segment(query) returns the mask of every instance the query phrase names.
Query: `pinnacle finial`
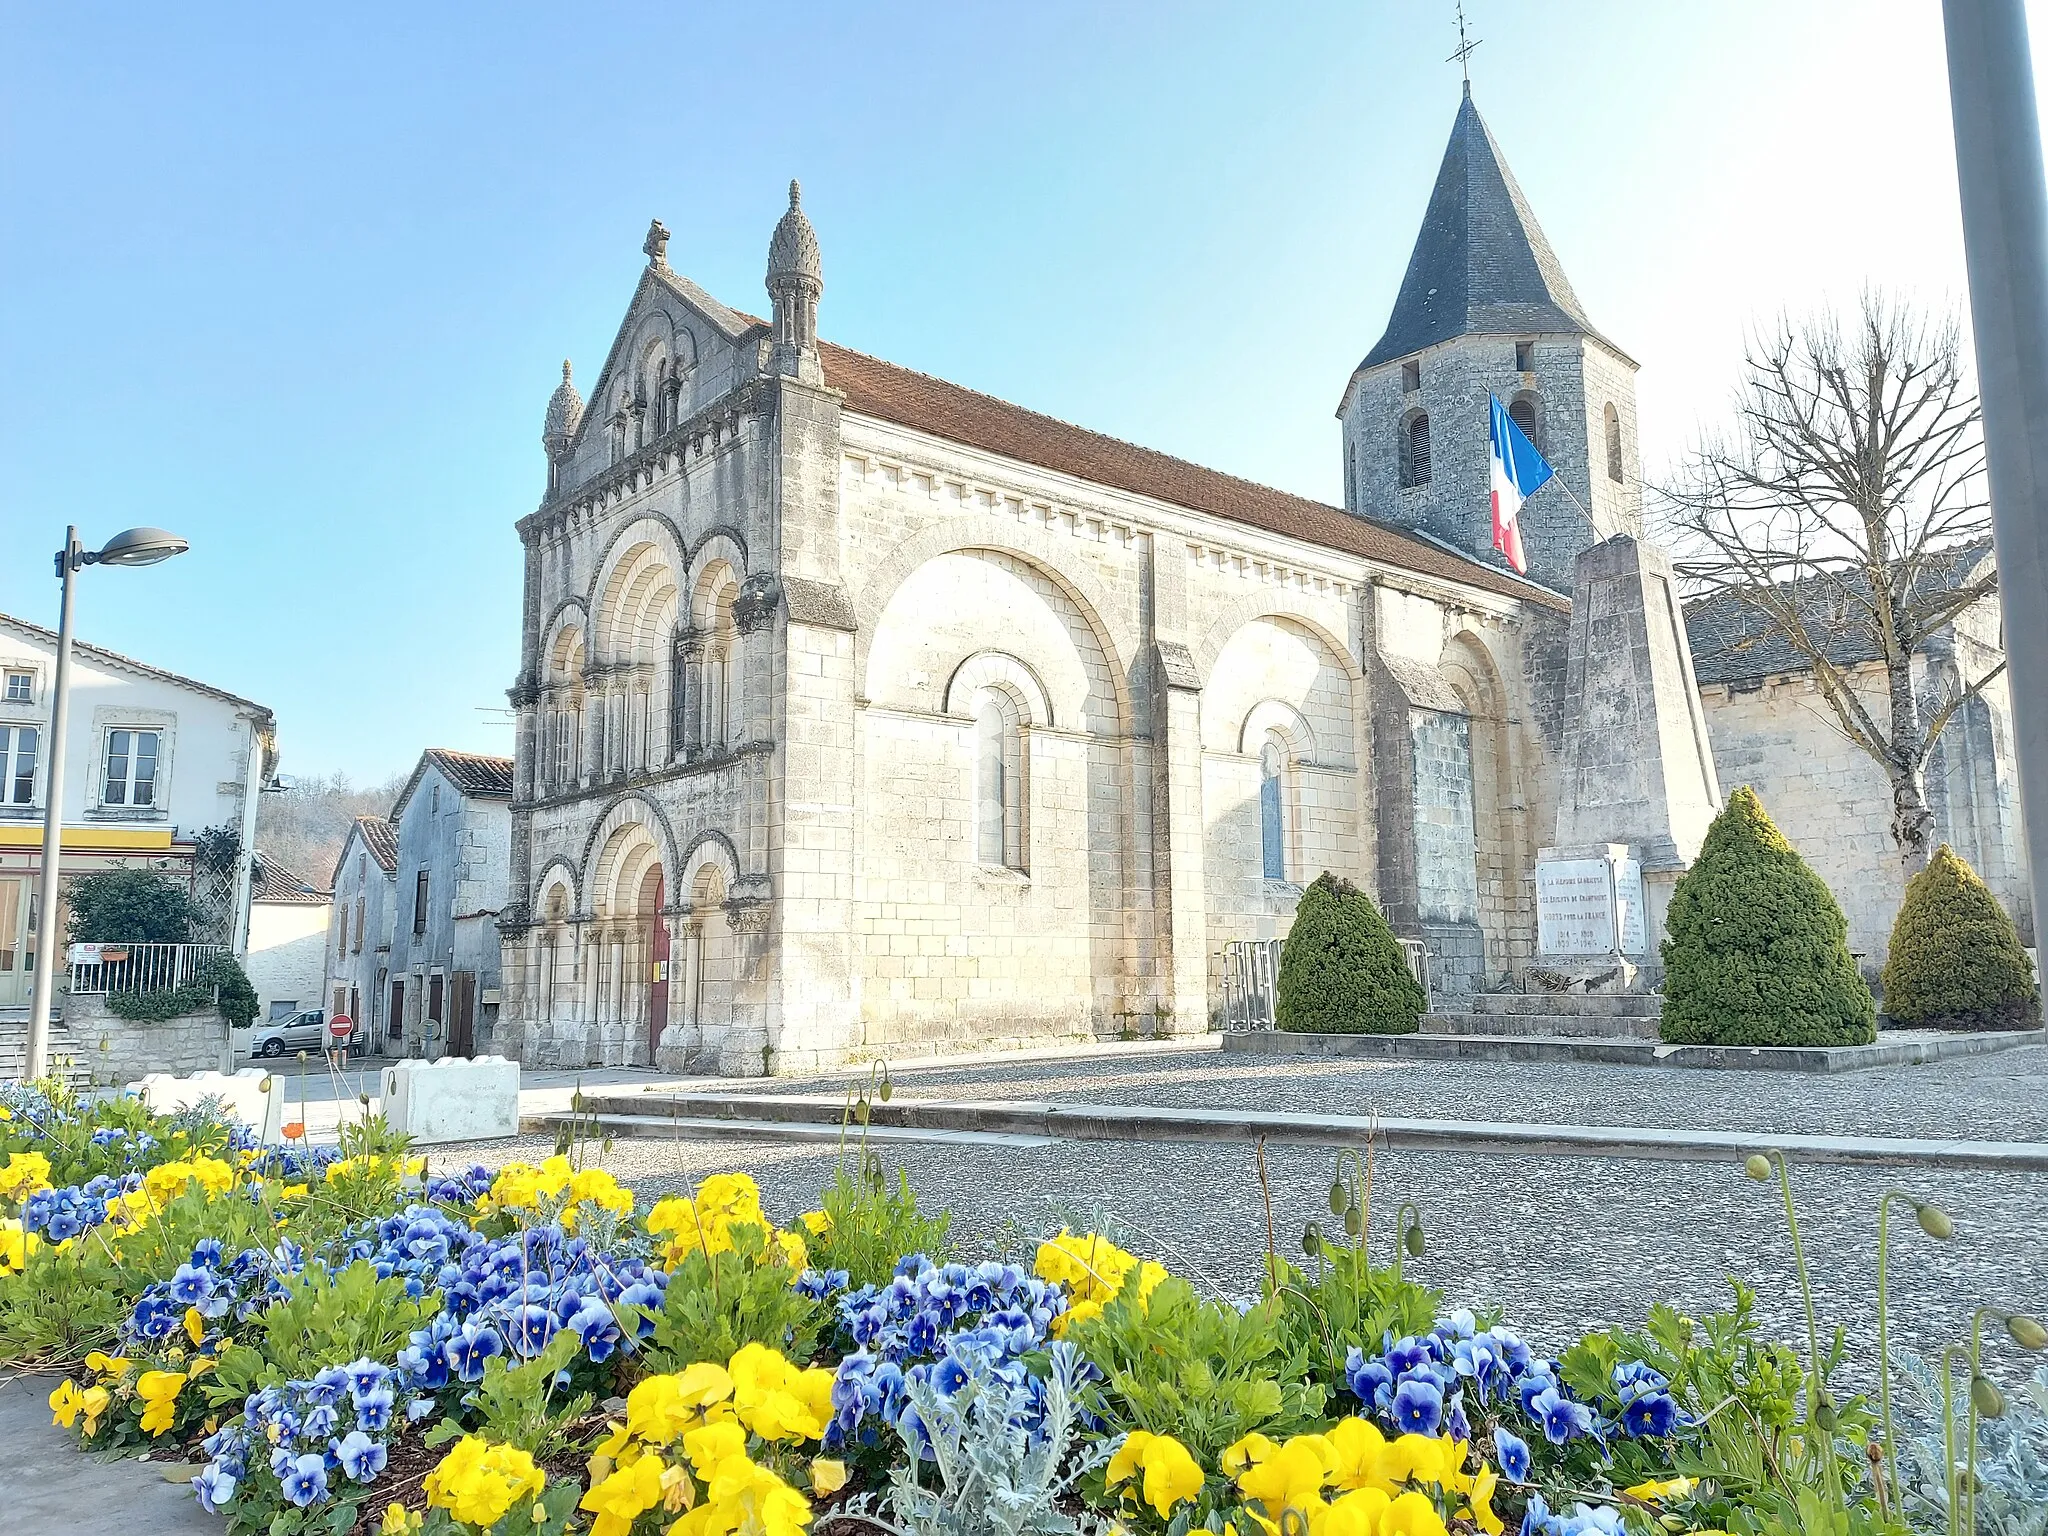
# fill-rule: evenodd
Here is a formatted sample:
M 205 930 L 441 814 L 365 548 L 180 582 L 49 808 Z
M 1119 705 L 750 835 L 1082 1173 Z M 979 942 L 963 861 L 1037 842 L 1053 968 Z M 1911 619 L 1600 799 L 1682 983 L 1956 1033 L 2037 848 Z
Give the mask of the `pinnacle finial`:
M 562 364 L 562 376 L 564 384 L 572 381 L 572 368 L 571 361 L 565 357 Z
M 651 221 L 647 235 L 643 245 L 643 250 L 652 265 L 665 265 L 665 252 L 671 233 L 658 218 Z
M 793 178 L 789 185 L 789 196 L 791 209 L 800 209 L 800 182 Z

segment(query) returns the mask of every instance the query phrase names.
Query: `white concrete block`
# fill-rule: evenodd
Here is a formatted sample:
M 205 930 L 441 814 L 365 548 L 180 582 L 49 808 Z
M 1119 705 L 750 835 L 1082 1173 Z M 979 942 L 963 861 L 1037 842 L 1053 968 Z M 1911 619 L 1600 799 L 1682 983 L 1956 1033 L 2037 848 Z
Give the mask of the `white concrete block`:
M 127 1095 L 140 1099 L 151 1111 L 162 1113 L 193 1107 L 207 1099 L 219 1099 L 227 1112 L 254 1129 L 265 1143 L 280 1141 L 285 1114 L 285 1083 L 282 1075 L 251 1067 L 229 1074 L 201 1072 L 186 1076 L 152 1072 L 127 1086 Z
M 404 1060 L 384 1069 L 382 1076 L 382 1110 L 391 1128 L 422 1144 L 516 1136 L 519 1129 L 519 1063 L 495 1055 L 468 1060 L 453 1058 L 433 1062 Z

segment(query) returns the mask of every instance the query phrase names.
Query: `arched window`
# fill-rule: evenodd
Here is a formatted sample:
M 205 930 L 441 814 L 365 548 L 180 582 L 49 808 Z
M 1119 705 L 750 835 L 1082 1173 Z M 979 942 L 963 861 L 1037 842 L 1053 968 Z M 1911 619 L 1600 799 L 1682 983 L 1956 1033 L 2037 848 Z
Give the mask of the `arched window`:
M 1530 442 L 1540 450 L 1544 449 L 1541 420 L 1536 399 L 1528 394 L 1518 394 L 1509 406 L 1509 415 Z
M 669 754 L 672 759 L 684 756 L 689 703 L 688 674 L 688 630 L 679 627 L 672 635 L 669 672 L 670 684 L 668 720 Z
M 1260 824 L 1263 878 L 1270 880 L 1286 880 L 1285 767 L 1285 749 L 1276 735 L 1268 738 L 1260 750 Z
M 1427 413 L 1416 411 L 1404 420 L 1400 441 L 1400 484 L 1406 488 L 1428 484 L 1431 479 L 1431 456 L 1430 425 Z
M 976 814 L 977 860 L 983 865 L 1025 870 L 1025 780 L 1021 711 L 1005 691 L 990 687 L 978 698 L 976 710 Z
M 1605 407 L 1604 418 L 1607 473 L 1610 480 L 1619 483 L 1623 481 L 1624 475 L 1621 424 L 1616 406 L 1610 401 Z

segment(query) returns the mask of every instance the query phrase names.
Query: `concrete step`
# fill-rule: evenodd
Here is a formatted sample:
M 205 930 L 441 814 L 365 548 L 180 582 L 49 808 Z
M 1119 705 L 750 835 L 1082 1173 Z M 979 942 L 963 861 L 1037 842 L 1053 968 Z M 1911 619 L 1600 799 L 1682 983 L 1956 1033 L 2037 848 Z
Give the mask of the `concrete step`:
M 1509 1032 L 1518 1037 L 1632 1040 L 1658 1041 L 1660 1024 L 1656 1016 L 1641 1017 L 1567 1014 L 1491 1015 L 1456 1013 L 1432 1013 L 1421 1020 L 1420 1032 L 1428 1035 L 1497 1037 Z
M 0 1012 L 0 1082 L 21 1081 L 25 1073 L 27 1053 L 27 1008 L 11 1009 Z M 52 1020 L 49 1039 L 49 1054 L 54 1067 L 61 1067 L 63 1074 L 72 1087 L 79 1088 L 90 1083 L 90 1073 L 78 1046 L 60 1017 Z
M 1479 993 L 1466 995 L 1442 996 L 1432 999 L 1438 1013 L 1467 1013 L 1484 1017 L 1542 1018 L 1564 1016 L 1655 1019 L 1661 1016 L 1662 996 L 1645 994 Z
M 551 1113 L 522 1117 L 522 1132 L 552 1132 L 565 1123 L 616 1138 L 704 1140 L 784 1141 L 832 1147 L 859 1143 L 859 1127 L 849 1127 L 843 1134 L 838 1123 L 786 1118 L 669 1117 L 664 1115 L 604 1113 L 574 1117 Z M 874 1143 L 931 1144 L 992 1146 L 1015 1150 L 1037 1150 L 1053 1145 L 1051 1136 L 999 1131 L 871 1124 L 866 1137 Z

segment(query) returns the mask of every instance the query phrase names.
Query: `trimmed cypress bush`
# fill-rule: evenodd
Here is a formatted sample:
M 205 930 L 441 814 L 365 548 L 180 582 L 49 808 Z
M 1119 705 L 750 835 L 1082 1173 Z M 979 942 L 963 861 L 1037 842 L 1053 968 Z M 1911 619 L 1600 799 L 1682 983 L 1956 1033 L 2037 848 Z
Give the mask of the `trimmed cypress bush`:
M 1737 788 L 1710 828 L 1696 861 L 1677 883 L 1667 917 L 1662 956 L 1666 970 L 1661 1032 L 1665 1042 L 1754 1046 L 1826 1046 L 1867 1043 L 1875 1039 L 1875 1012 L 1871 994 L 1846 946 L 1846 920 L 1830 891 L 1773 824 L 1752 788 Z
M 1960 1030 L 2024 1029 L 2038 1026 L 2042 1018 L 2038 985 L 2013 921 L 1967 862 L 1943 844 L 1926 867 L 1908 881 L 1881 975 L 1887 1017 L 1901 1025 Z
M 1409 969 L 1398 940 L 1373 900 L 1356 886 L 1325 871 L 1303 894 L 1283 949 L 1276 996 L 1276 1023 L 1278 1030 L 1329 1033 L 1396 1034 L 1415 1032 L 1428 1001 Z

